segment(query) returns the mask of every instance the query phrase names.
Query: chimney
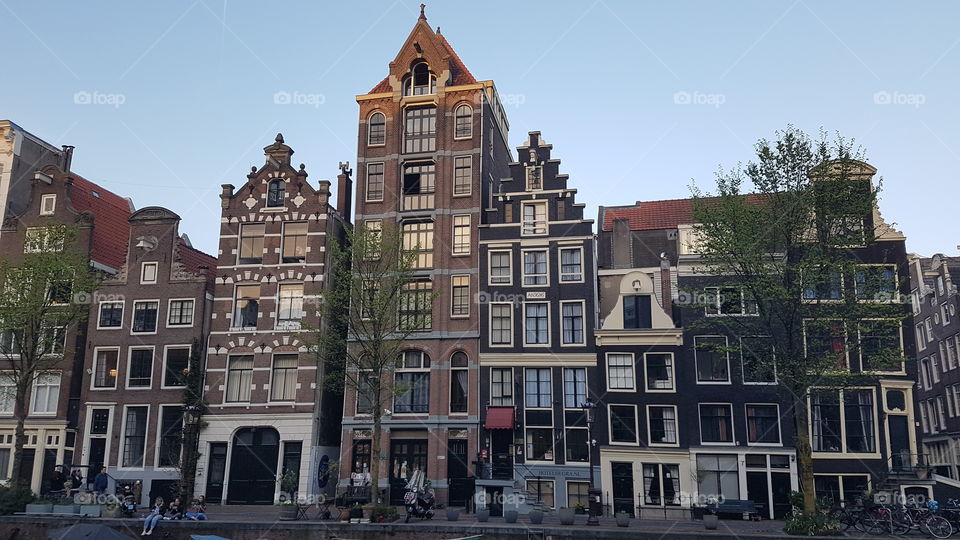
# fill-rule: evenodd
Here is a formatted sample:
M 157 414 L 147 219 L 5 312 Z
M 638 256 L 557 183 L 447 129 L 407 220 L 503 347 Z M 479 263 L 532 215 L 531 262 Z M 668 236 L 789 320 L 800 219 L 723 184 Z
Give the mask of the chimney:
M 349 162 L 339 164 L 341 171 L 337 178 L 338 182 L 337 211 L 346 222 L 352 222 L 352 217 L 351 213 L 352 201 L 353 182 L 350 176 L 353 171 L 349 167 Z
M 221 207 L 225 209 L 229 207 L 229 200 L 233 197 L 235 188 L 232 184 L 221 184 L 222 192 L 220 196 L 221 198 Z
M 670 268 L 670 262 L 666 253 L 660 253 L 660 274 L 661 304 L 663 308 L 668 314 L 672 314 L 672 286 Z
M 331 182 L 327 180 L 321 180 L 318 184 L 318 200 L 323 207 L 329 203 L 330 190 Z
M 66 173 L 70 173 L 70 169 L 72 164 L 72 157 L 75 146 L 63 145 L 62 146 L 61 169 Z
M 284 139 L 281 133 L 278 133 L 273 144 L 264 147 L 265 154 L 267 163 L 271 163 L 271 159 L 273 161 L 275 166 L 282 165 L 289 165 L 291 157 L 294 152 L 290 147 L 284 144 Z

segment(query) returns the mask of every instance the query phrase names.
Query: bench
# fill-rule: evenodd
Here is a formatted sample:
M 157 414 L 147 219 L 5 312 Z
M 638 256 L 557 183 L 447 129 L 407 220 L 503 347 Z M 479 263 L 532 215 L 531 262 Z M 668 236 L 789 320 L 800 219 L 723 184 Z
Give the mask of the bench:
M 760 521 L 760 515 L 757 509 L 755 502 L 751 500 L 747 500 L 725 499 L 723 502 L 707 505 L 707 509 L 711 510 L 718 515 L 725 514 L 740 514 L 742 518 L 756 521 Z

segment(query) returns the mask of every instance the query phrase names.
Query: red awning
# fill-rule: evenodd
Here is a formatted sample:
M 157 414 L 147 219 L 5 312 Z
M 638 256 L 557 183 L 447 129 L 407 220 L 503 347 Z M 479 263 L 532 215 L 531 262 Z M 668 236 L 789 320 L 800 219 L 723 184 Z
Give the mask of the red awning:
M 485 427 L 487 429 L 514 429 L 515 411 L 514 407 L 488 407 Z

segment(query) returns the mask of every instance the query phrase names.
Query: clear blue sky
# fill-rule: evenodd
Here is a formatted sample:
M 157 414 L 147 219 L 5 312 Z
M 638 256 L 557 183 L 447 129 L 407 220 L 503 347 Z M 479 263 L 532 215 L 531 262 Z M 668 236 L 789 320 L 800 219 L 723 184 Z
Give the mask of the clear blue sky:
M 958 3 L 794 1 L 731 2 L 547 1 L 466 3 L 434 0 L 426 6 L 429 23 L 440 28 L 477 79 L 493 79 L 508 102 L 512 147 L 522 143 L 528 130 L 541 130 L 594 218 L 597 206 L 688 196 L 690 181 L 709 189 L 719 166 L 730 167 L 752 158 L 752 143 L 791 123 L 812 134 L 823 128 L 858 140 L 884 179 L 883 214 L 907 234 L 910 251 L 956 253 L 960 158 L 960 35 L 955 31 L 960 9 Z M 417 18 L 419 0 L 344 2 L 241 2 L 222 0 L 143 2 L 45 2 L 0 0 L 5 48 L 0 114 L 51 143 L 76 145 L 75 171 L 143 205 L 164 205 L 185 217 L 182 228 L 202 250 L 216 253 L 220 183 L 242 184 L 251 166 L 263 163 L 262 149 L 280 130 L 314 180 L 335 178 L 338 161 L 356 161 L 357 95 L 379 83 Z M 276 92 L 307 94 L 314 104 L 275 105 Z M 84 104 L 84 92 L 100 104 Z

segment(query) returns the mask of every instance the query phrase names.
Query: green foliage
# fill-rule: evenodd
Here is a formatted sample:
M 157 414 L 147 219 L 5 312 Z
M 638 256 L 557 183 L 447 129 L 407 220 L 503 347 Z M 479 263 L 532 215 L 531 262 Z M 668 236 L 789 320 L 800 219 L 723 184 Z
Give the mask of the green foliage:
M 299 480 L 298 474 L 291 470 L 287 470 L 277 478 L 280 488 L 280 492 L 286 495 L 285 504 L 293 504 L 295 501 L 295 497 L 298 486 Z
M 399 515 L 397 507 L 389 506 L 374 506 L 370 512 L 370 519 L 372 523 L 384 523 L 396 521 L 399 517 Z
M 21 488 L 0 487 L 0 515 L 9 515 L 20 512 L 24 512 L 27 504 L 31 504 L 35 501 L 35 497 L 31 489 Z
M 843 536 L 841 529 L 840 523 L 830 518 L 827 514 L 819 512 L 795 512 L 787 518 L 784 528 L 784 532 L 791 535 L 808 536 Z

